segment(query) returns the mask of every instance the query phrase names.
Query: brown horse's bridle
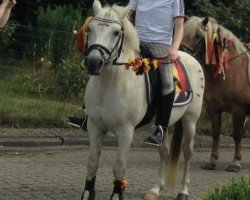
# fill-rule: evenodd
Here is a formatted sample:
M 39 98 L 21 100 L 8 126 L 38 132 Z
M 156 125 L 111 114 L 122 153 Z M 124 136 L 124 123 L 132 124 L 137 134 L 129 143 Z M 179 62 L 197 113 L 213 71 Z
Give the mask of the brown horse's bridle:
M 205 40 L 202 38 L 200 38 L 198 42 L 192 47 L 194 48 L 190 48 L 190 47 L 183 44 L 180 45 L 180 50 L 181 50 L 191 55 L 197 59 L 200 60 L 197 55 L 201 52 L 203 46 L 205 46 Z

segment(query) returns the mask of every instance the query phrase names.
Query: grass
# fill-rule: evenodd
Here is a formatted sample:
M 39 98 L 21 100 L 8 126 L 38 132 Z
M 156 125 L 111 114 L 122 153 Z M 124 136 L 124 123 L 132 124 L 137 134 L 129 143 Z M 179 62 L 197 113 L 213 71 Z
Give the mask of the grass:
M 23 84 L 20 80 L 21 72 L 26 71 L 32 70 L 32 64 L 27 62 L 22 62 L 22 63 L 15 61 L 7 61 L 1 63 L 0 68 L 1 73 L 0 78 L 0 126 L 17 127 L 65 127 L 65 122 L 67 117 L 77 108 L 81 105 L 81 98 L 69 99 L 63 98 L 57 95 L 47 95 L 41 97 L 39 94 L 30 94 L 27 88 L 23 86 Z

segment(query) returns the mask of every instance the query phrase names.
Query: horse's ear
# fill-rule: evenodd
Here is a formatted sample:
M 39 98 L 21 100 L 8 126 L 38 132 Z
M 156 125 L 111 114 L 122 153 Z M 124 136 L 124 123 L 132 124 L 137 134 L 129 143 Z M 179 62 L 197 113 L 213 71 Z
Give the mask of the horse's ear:
M 131 8 L 129 4 L 128 6 L 124 7 L 121 12 L 120 14 L 120 18 L 121 20 L 125 18 L 127 16 L 128 16 L 129 13 Z
M 207 24 L 209 20 L 210 19 L 206 16 L 204 20 L 202 20 L 202 24 L 204 27 L 208 25 Z
M 93 7 L 94 14 L 97 14 L 102 8 L 102 6 L 99 0 L 94 0 Z

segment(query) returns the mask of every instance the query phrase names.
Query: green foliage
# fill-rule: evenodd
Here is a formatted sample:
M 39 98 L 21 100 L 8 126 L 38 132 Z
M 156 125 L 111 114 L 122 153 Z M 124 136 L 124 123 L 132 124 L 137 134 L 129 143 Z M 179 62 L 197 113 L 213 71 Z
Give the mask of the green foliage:
M 74 32 L 81 26 L 82 26 L 81 9 L 74 9 L 71 5 L 67 6 L 59 6 L 53 9 L 50 6 L 45 9 L 41 8 L 39 9 L 38 20 L 39 29 L 36 29 L 36 35 L 35 40 L 30 42 L 30 46 L 34 45 L 34 57 L 37 61 L 39 58 L 39 63 L 35 62 L 33 68 L 33 72 L 24 74 L 25 81 L 24 85 L 29 88 L 30 93 L 38 93 L 41 97 L 45 94 L 62 94 L 67 97 L 79 96 L 83 93 L 88 77 L 86 73 L 82 68 L 80 64 L 82 58 L 76 50 L 76 44 Z
M 240 178 L 242 179 L 240 181 L 236 181 L 233 179 L 231 183 L 222 187 L 218 187 L 204 195 L 203 200 L 249 200 L 250 194 L 250 178 L 248 177 L 244 178 Z
M 195 0 L 193 4 L 187 6 L 186 10 L 187 15 L 191 16 L 194 15 L 202 17 L 209 16 L 213 17 L 214 18 L 218 21 L 218 23 L 222 25 L 234 33 L 237 37 L 241 39 L 242 41 L 249 42 L 250 38 L 250 21 L 248 20 L 250 11 L 250 1 L 234 1 L 229 4 L 219 1 L 215 4 L 212 4 L 211 1 L 205 0 Z M 187 5 L 187 1 L 186 4 Z
M 13 35 L 15 30 L 17 26 L 17 23 L 13 21 L 9 21 L 9 22 L 4 28 L 0 29 L 0 45 L 1 49 L 5 49 L 9 47 L 14 41 Z
M 22 73 L 21 80 L 24 83 L 21 85 L 27 89 L 30 94 L 39 94 L 40 97 L 42 97 L 46 94 L 59 94 L 59 87 L 57 83 L 57 76 L 52 66 L 50 61 L 45 57 L 41 58 L 40 62 L 34 66 L 33 67 L 32 71 L 28 71 L 24 73 Z
M 69 59 L 67 59 L 60 65 L 58 73 L 58 82 L 61 89 L 63 93 L 69 97 L 74 96 L 78 97 L 83 94 L 84 94 L 84 90 L 86 86 L 88 78 L 88 74 L 87 73 L 80 64 L 79 62 L 75 62 Z
M 47 57 L 51 59 L 51 61 L 57 63 L 61 61 L 66 58 L 73 45 L 75 35 L 74 37 L 73 31 L 78 30 L 80 26 L 82 26 L 83 21 L 80 8 L 75 9 L 70 5 L 65 5 L 63 6 L 59 6 L 54 9 L 52 9 L 49 5 L 46 9 L 40 8 L 38 14 L 38 19 L 37 23 L 39 28 L 37 35 L 38 40 L 36 45 L 39 47 L 44 47 L 46 46 L 50 53 Z

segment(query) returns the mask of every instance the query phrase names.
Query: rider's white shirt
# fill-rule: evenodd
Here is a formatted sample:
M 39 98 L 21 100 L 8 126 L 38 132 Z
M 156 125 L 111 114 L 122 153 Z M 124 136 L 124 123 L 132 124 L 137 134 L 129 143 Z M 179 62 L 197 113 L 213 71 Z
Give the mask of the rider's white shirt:
M 173 30 L 174 22 L 174 18 L 179 16 L 184 17 L 184 5 L 183 0 L 130 0 L 131 9 L 136 11 L 135 26 L 137 30 L 138 35 L 141 41 L 148 43 L 162 43 L 171 45 L 172 43 Z

